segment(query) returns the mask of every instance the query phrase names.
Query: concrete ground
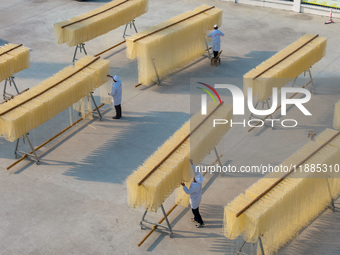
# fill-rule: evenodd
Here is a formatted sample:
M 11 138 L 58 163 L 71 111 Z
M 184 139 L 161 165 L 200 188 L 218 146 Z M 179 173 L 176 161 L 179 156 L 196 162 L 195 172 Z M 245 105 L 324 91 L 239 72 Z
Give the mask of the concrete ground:
M 196 229 L 190 221 L 191 213 L 187 208 L 177 207 L 169 217 L 174 233 L 173 239 L 161 232 L 154 232 L 140 248 L 136 245 L 148 232 L 139 228 L 139 222 L 144 210 L 129 208 L 127 204 L 125 179 L 190 117 L 190 78 L 242 78 L 243 74 L 306 33 L 319 34 L 328 38 L 327 55 L 312 68 L 317 93 L 307 105 L 313 117 L 304 117 L 295 107 L 289 110 L 289 117 L 299 119 L 299 126 L 291 129 L 277 128 L 265 128 L 249 133 L 244 128 L 232 128 L 218 146 L 223 163 L 238 166 L 245 165 L 278 164 L 310 140 L 306 135 L 310 129 L 318 134 L 326 128 L 332 128 L 334 104 L 339 98 L 340 36 L 337 32 L 339 23 L 324 26 L 325 17 L 290 12 L 210 0 L 204 2 L 224 10 L 222 31 L 226 34 L 221 43 L 223 51 L 221 66 L 210 67 L 210 62 L 204 55 L 161 80 L 163 85 L 133 88 L 137 81 L 137 62 L 126 58 L 125 45 L 102 55 L 111 62 L 111 74 L 118 74 L 123 82 L 123 110 L 124 118 L 118 121 L 110 119 L 115 113 L 111 107 L 103 106 L 103 120 L 83 121 L 60 138 L 40 150 L 41 160 L 39 165 L 26 159 L 8 171 L 4 170 L 15 161 L 13 153 L 15 144 L 0 138 L 0 255 L 29 254 L 235 254 L 242 240 L 230 241 L 223 236 L 223 207 L 260 177 L 246 177 L 235 174 L 206 174 L 203 198 L 200 209 L 206 224 L 204 228 Z M 103 0 L 92 1 L 46 0 L 0 0 L 0 45 L 10 42 L 23 44 L 31 49 L 31 67 L 17 74 L 15 78 L 20 91 L 32 87 L 71 64 L 74 48 L 56 44 L 53 29 L 53 24 L 93 9 L 109 1 Z M 280 254 L 340 254 L 339 201 L 335 212 L 327 211 L 302 232 L 299 236 L 280 250 Z M 160 1 L 150 0 L 148 12 L 135 20 L 139 31 L 200 5 L 203 1 L 187 0 L 176 1 L 164 0 Z M 72 121 L 67 110 L 29 133 L 32 141 L 36 147 L 73 122 L 77 116 L 72 115 Z M 85 44 L 89 54 L 93 55 L 121 41 L 122 27 Z M 166 211 L 173 206 L 174 201 L 171 196 L 164 204 Z M 158 221 L 162 214 L 148 213 L 151 220 Z M 202 163 L 209 164 L 215 160 L 213 152 Z M 96 101 L 100 92 L 95 91 Z

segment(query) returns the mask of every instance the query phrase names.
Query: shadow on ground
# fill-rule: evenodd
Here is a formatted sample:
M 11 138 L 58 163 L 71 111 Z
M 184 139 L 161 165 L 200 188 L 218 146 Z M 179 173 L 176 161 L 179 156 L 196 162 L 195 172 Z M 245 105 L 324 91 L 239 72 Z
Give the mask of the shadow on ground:
M 89 181 L 119 183 L 123 183 L 128 176 L 152 154 L 160 146 L 189 118 L 188 114 L 180 112 L 151 112 L 143 114 L 128 112 L 124 116 L 120 121 L 122 123 L 129 123 L 126 129 L 118 131 L 100 147 L 87 156 L 78 164 L 74 165 L 64 174 L 68 176 L 72 176 L 78 180 Z M 108 128 L 115 128 L 115 126 L 108 122 L 103 122 L 99 125 L 104 125 Z
M 277 52 L 271 51 L 254 51 L 249 53 L 243 57 L 238 57 L 228 56 L 228 53 L 223 53 L 221 60 L 221 64 L 218 66 L 210 66 L 210 60 L 206 54 L 190 62 L 186 65 L 176 69 L 165 77 L 161 77 L 162 86 L 166 86 L 168 84 L 178 84 L 178 86 L 189 85 L 192 78 L 223 78 L 228 77 L 228 79 L 232 79 L 237 78 L 241 81 L 243 81 L 243 75 L 276 53 Z M 169 91 L 165 90 L 161 90 L 160 93 L 168 93 Z M 243 87 L 243 83 L 239 84 L 235 84 L 242 88 Z M 200 75 L 196 76 L 198 72 Z

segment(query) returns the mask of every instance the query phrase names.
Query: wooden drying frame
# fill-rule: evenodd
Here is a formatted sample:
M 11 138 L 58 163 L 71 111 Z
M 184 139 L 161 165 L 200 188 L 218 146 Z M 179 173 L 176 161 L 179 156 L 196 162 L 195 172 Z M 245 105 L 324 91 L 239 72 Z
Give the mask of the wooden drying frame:
M 96 58 L 73 73 L 69 75 L 60 81 L 59 81 L 53 85 L 49 87 L 30 98 L 29 98 L 22 102 L 10 108 L 5 111 L 0 113 L 0 117 L 1 116 L 11 111 L 33 99 L 41 95 L 51 89 L 55 87 L 61 83 L 65 81 L 74 75 L 78 73 L 92 64 L 100 58 L 101 57 L 96 57 Z
M 278 180 L 268 188 L 264 191 L 246 206 L 236 214 L 236 217 L 238 217 L 243 213 L 255 203 L 282 181 L 289 175 L 297 168 L 303 164 L 309 159 L 322 149 L 324 147 L 327 145 L 334 139 L 339 135 L 340 135 L 340 131 L 339 131 L 329 139 L 318 148 L 311 154 L 304 159 L 298 164 L 297 164 L 295 168 L 293 167 L 290 169 L 288 173 L 287 173 Z
M 93 17 L 101 14 L 112 9 L 125 3 L 131 0 L 126 0 L 114 6 L 110 7 L 109 8 L 99 12 L 95 14 L 89 16 L 85 18 L 78 20 L 62 26 L 61 28 L 65 28 L 66 27 L 72 25 L 76 23 L 78 23 L 85 20 L 89 19 Z
M 59 136 L 77 124 L 81 121 L 85 119 L 86 118 L 82 117 L 72 124 L 67 127 L 57 134 L 40 145 L 36 148 L 33 150 L 35 151 L 39 150 L 41 148 Z M 23 160 L 28 157 L 28 154 L 32 154 L 34 152 L 32 151 L 29 153 L 25 154 L 19 159 L 15 162 L 9 166 L 8 165 L 7 170 L 11 169 L 13 167 L 19 163 Z M 102 107 L 104 104 L 104 103 L 100 105 L 99 104 L 98 109 Z M 96 108 L 92 110 L 93 111 L 97 110 L 96 109 Z
M 284 57 L 280 60 L 273 64 L 257 75 L 256 76 L 252 78 L 254 80 L 270 69 L 272 68 L 286 59 L 293 54 L 305 46 L 313 40 L 317 38 L 320 35 L 316 34 L 313 38 L 310 39 L 302 45 L 289 54 Z M 259 121 L 256 125 L 249 129 L 248 132 L 252 131 L 255 127 L 259 125 L 261 122 Z M 310 84 L 312 82 L 310 81 L 301 88 L 304 88 Z M 273 113 L 277 111 L 277 110 L 281 108 L 281 105 L 277 107 Z M 299 93 L 296 93 L 289 98 L 290 99 L 296 96 Z M 268 118 L 271 114 L 270 114 L 266 116 L 265 117 L 264 119 Z
M 210 113 L 210 114 L 203 119 L 195 128 L 178 143 L 162 160 L 145 175 L 141 181 L 139 181 L 138 186 L 140 186 L 147 178 L 151 176 L 151 174 L 157 170 L 159 166 L 160 166 L 176 151 L 191 135 L 216 111 L 221 105 L 222 104 L 218 104 Z
M 166 29 L 170 27 L 180 23 L 189 19 L 205 12 L 214 8 L 215 8 L 215 6 L 211 6 L 213 7 L 210 7 L 197 13 L 187 17 L 183 19 L 171 24 L 160 29 L 154 31 L 145 35 L 140 37 L 141 38 L 134 39 L 133 42 L 139 41 L 140 40 L 144 38 L 149 36 Z
M 153 226 L 149 233 L 139 242 L 137 246 L 140 247 L 145 241 L 158 227 L 157 225 L 153 225 Z M 215 147 L 215 152 L 217 156 L 217 159 L 210 165 L 215 165 L 218 161 L 219 163 L 219 158 L 223 157 L 223 154 L 218 155 Z M 172 211 L 178 206 L 178 203 L 174 203 L 176 204 L 166 213 L 166 216 L 169 216 Z M 157 223 L 160 224 L 165 220 L 165 219 L 164 215 L 161 220 Z M 202 174 L 204 176 L 208 173 L 206 172 Z
M 278 64 L 292 55 L 305 46 L 313 40 L 319 36 L 318 34 L 316 35 L 312 38 L 308 40 L 308 41 L 304 43 L 299 47 L 292 52 L 287 55 L 270 66 L 258 74 L 254 77 L 253 76 L 253 80 L 257 78 Z

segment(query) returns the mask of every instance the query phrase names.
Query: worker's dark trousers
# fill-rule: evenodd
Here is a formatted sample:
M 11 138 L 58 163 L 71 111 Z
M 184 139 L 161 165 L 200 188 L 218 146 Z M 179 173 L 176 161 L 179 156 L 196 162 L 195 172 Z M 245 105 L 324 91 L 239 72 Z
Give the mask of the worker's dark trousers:
M 121 105 L 119 104 L 120 105 L 116 105 L 114 106 L 116 111 L 116 116 L 117 118 L 121 118 L 122 114 L 121 109 Z
M 218 55 L 219 51 L 213 51 L 214 57 L 215 59 Z
M 199 207 L 195 209 L 192 209 L 192 211 L 194 215 L 194 220 L 201 224 L 203 224 L 203 221 L 201 216 L 199 212 Z

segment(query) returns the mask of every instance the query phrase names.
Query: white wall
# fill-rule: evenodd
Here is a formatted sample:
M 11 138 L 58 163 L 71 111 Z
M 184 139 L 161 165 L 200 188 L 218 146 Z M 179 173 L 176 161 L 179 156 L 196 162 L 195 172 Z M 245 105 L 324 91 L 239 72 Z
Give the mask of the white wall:
M 288 10 L 300 13 L 306 13 L 319 15 L 324 16 L 328 16 L 329 18 L 330 12 L 330 8 L 318 6 L 307 5 L 303 4 L 301 6 L 301 0 L 294 0 L 294 2 L 289 1 L 275 0 L 220 0 L 223 1 L 252 5 L 257 6 L 275 8 L 279 9 Z M 334 10 L 333 8 L 333 18 L 340 18 L 340 11 L 338 10 Z

